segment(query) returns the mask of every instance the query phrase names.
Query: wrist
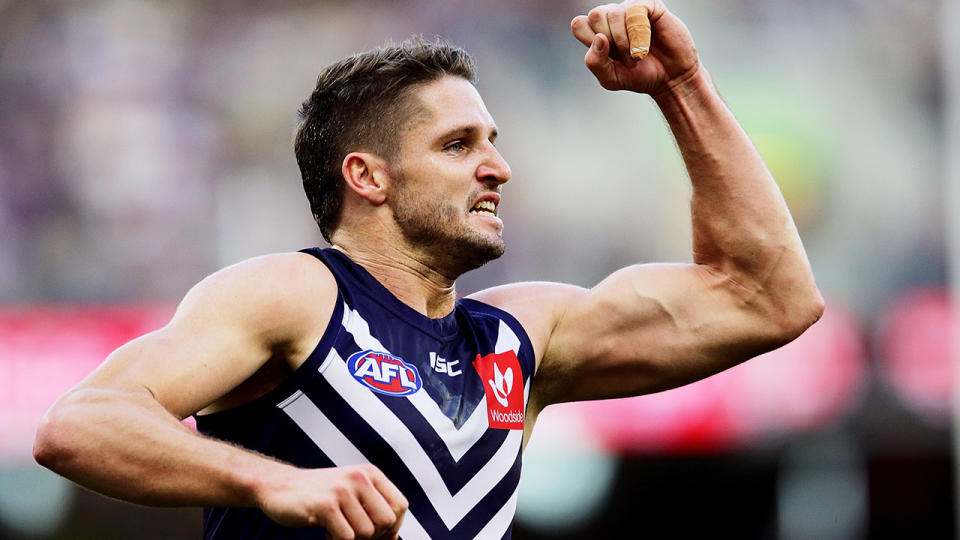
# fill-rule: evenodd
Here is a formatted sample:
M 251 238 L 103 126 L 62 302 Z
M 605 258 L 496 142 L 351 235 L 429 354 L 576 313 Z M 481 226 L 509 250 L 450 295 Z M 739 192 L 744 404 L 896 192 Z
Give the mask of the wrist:
M 662 90 L 651 96 L 662 110 L 682 105 L 692 99 L 700 99 L 714 92 L 714 88 L 708 72 L 698 60 L 696 65 L 677 78 L 666 83 Z
M 241 506 L 262 508 L 264 501 L 284 483 L 294 467 L 290 465 L 273 460 L 269 458 L 263 457 L 264 463 L 259 463 L 252 467 L 239 467 L 235 469 L 234 483 L 238 489 L 238 494 L 241 499 Z

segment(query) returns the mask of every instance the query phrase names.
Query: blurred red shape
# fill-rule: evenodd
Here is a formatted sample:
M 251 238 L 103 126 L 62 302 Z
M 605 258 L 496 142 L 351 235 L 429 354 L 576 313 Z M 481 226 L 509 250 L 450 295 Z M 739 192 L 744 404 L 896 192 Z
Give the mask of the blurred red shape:
M 949 420 L 953 379 L 952 356 L 956 314 L 948 292 L 941 288 L 926 288 L 911 291 L 898 298 L 885 313 L 880 324 L 878 339 L 881 375 L 906 406 L 928 420 L 939 422 Z
M 115 349 L 127 341 L 164 325 L 173 314 L 173 306 L 87 306 L 83 307 L 57 306 L 24 306 L 0 308 L 0 434 L 0 461 L 30 461 L 33 438 L 37 424 L 45 411 L 57 398 L 95 369 Z

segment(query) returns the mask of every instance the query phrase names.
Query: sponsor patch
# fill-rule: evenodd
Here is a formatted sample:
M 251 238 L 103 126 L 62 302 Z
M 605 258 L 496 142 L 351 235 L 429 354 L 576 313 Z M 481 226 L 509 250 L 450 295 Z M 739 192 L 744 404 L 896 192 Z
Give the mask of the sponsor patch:
M 486 355 L 482 357 L 478 354 L 473 364 L 481 378 L 484 386 L 488 415 L 488 422 L 490 427 L 498 429 L 524 429 L 524 396 L 523 377 L 515 351 L 510 350 L 503 353 Z
M 372 390 L 382 394 L 396 396 L 403 396 L 411 394 L 419 390 L 423 384 L 415 366 L 406 363 L 402 358 L 387 353 L 370 350 L 366 350 L 351 355 L 347 362 L 347 366 L 354 378 Z

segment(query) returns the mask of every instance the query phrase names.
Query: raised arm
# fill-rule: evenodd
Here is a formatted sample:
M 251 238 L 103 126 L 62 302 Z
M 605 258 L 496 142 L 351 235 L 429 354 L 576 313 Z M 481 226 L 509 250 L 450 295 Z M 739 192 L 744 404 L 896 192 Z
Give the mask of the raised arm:
M 304 470 L 196 433 L 179 421 L 219 400 L 229 403 L 240 391 L 248 397 L 258 392 L 242 385 L 252 377 L 263 384 L 275 383 L 306 359 L 326 326 L 336 302 L 336 285 L 325 266 L 306 254 L 282 254 L 247 261 L 208 277 L 187 294 L 170 323 L 161 329 L 130 342 L 111 354 L 102 366 L 57 401 L 46 414 L 38 430 L 34 451 L 37 462 L 80 484 L 104 494 L 136 503 L 163 506 L 256 506 L 282 524 L 293 526 L 326 525 L 336 537 L 351 537 L 352 531 L 385 532 L 395 535 L 400 513 L 405 500 L 382 474 L 371 467 Z M 375 493 L 385 493 L 377 502 Z
M 619 270 L 590 290 L 553 284 L 521 284 L 484 292 L 485 300 L 513 309 L 541 347 L 534 406 L 563 401 L 627 396 L 658 391 L 692 382 L 791 341 L 820 317 L 823 307 L 801 241 L 778 187 L 751 142 L 717 92 L 700 62 L 686 26 L 659 1 L 648 2 L 653 36 L 649 57 L 637 63 L 629 59 L 624 19 L 627 4 L 600 6 L 572 22 L 573 35 L 589 48 L 584 62 L 605 89 L 650 93 L 667 120 L 676 139 L 692 183 L 693 264 L 638 265 Z

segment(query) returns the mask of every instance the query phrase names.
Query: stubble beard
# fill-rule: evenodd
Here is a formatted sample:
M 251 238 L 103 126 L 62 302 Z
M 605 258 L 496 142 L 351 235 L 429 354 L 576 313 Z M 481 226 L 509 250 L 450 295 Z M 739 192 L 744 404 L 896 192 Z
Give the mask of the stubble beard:
M 395 210 L 395 220 L 402 235 L 408 245 L 426 257 L 430 266 L 447 276 L 455 278 L 503 255 L 506 246 L 500 234 L 484 234 L 472 229 L 467 225 L 463 209 L 441 201 L 430 201 L 419 198 L 408 190 L 403 190 L 404 195 L 399 198 Z

